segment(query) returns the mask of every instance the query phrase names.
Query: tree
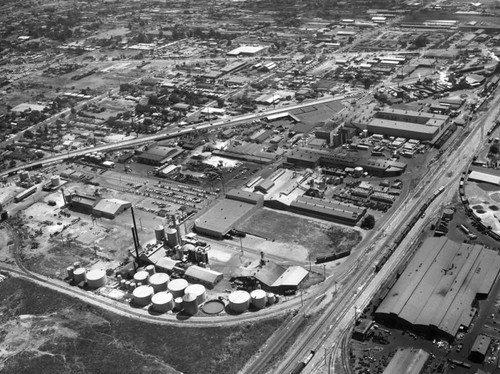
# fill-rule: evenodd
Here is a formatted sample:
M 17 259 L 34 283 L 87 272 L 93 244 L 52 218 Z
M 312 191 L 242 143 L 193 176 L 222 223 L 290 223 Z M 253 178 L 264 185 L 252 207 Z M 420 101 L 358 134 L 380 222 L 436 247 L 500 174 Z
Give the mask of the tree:
M 366 230 L 370 230 L 374 228 L 375 224 L 375 219 L 373 215 L 369 214 L 363 220 L 360 227 Z
M 428 43 L 429 42 L 428 37 L 424 34 L 420 34 L 415 40 L 413 43 L 416 49 L 425 47 Z
M 217 100 L 217 104 L 219 108 L 223 108 L 224 106 L 224 99 L 222 98 L 218 98 Z
M 30 130 L 26 130 L 23 135 L 23 137 L 29 139 L 33 139 L 34 135 L 32 131 Z
M 492 154 L 498 154 L 499 152 L 499 148 L 497 144 L 494 144 L 490 146 L 489 152 Z

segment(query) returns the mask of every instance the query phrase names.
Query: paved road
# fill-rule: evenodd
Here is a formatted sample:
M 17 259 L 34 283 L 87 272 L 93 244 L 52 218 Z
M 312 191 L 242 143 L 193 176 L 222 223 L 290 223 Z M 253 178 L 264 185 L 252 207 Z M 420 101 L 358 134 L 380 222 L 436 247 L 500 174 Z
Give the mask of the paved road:
M 344 99 L 345 95 L 338 96 L 321 98 L 321 99 L 304 102 L 300 104 L 272 109 L 263 112 L 247 114 L 239 116 L 226 120 L 220 120 L 193 125 L 182 128 L 170 128 L 165 131 L 156 134 L 118 142 L 72 151 L 43 159 L 0 172 L 0 177 L 5 176 L 11 173 L 47 164 L 61 162 L 69 158 L 78 157 L 94 152 L 106 152 L 114 150 L 133 147 L 159 140 L 177 137 L 197 131 L 215 128 L 233 126 L 257 119 L 266 117 L 270 115 L 288 112 L 294 110 L 327 103 Z
M 365 249 L 365 253 L 360 256 L 361 261 L 344 284 L 339 282 L 339 292 L 332 291 L 338 286 L 331 279 L 327 280 L 323 289 L 317 291 L 316 296 L 320 297 L 322 292 L 326 295 L 336 293 L 334 299 L 322 312 L 317 321 L 298 337 L 296 342 L 289 350 L 281 363 L 269 371 L 273 373 L 290 373 L 299 360 L 305 358 L 311 349 L 318 351 L 303 373 L 322 372 L 329 372 L 330 368 L 328 356 L 333 352 L 337 354 L 343 352 L 339 344 L 347 341 L 348 331 L 353 325 L 355 311 L 364 309 L 380 286 L 396 267 L 402 259 L 406 257 L 413 241 L 415 241 L 427 222 L 420 219 L 380 273 L 374 274 L 373 265 L 398 232 L 409 222 L 418 209 L 439 186 L 446 186 L 450 191 L 440 196 L 428 209 L 429 216 L 438 210 L 445 196 L 449 196 L 460 176 L 461 171 L 466 167 L 479 145 L 483 144 L 485 129 L 499 113 L 500 98 L 498 95 L 490 105 L 491 110 L 472 124 L 473 130 L 460 144 L 451 144 L 439 159 L 430 166 L 429 170 L 412 194 L 405 199 L 400 207 L 379 231 L 376 236 L 378 240 L 371 249 Z M 251 370 L 248 365 L 240 373 L 257 372 L 266 366 L 272 356 L 278 351 L 287 335 L 282 331 L 273 347 L 268 346 L 253 359 Z M 311 308 L 311 303 L 306 303 L 299 312 L 299 317 L 307 314 Z M 300 318 L 290 322 L 290 328 L 295 328 L 299 323 Z

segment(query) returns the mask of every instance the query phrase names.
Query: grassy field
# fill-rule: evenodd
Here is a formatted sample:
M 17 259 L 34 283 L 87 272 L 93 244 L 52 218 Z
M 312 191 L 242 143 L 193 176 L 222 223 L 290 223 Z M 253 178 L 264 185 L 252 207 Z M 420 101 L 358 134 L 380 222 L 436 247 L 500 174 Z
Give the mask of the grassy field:
M 283 319 L 275 319 L 262 322 L 248 323 L 226 328 L 181 328 L 153 325 L 121 317 L 20 279 L 10 278 L 0 284 L 0 372 L 5 373 L 153 373 L 236 373 L 281 323 Z
M 353 248 L 361 241 L 362 237 L 361 233 L 355 229 L 339 225 L 318 221 L 304 217 L 292 215 L 264 209 L 257 212 L 242 224 L 239 228 L 252 234 L 279 242 L 288 243 L 295 243 L 306 248 L 312 256 L 324 255 Z

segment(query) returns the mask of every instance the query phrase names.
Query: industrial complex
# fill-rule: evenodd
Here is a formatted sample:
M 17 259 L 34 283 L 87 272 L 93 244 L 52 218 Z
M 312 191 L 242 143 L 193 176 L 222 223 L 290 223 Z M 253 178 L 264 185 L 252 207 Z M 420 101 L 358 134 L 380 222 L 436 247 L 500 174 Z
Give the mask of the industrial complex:
M 487 298 L 500 271 L 500 256 L 494 251 L 486 249 L 479 245 L 457 243 L 444 238 L 428 238 L 422 245 L 408 264 L 403 272 L 375 312 L 375 319 L 393 324 L 397 324 L 421 331 L 428 335 L 443 336 L 452 341 L 459 332 L 468 330 L 477 312 L 474 300 Z
M 0 92 L 0 289 L 7 312 L 0 321 L 0 372 L 38 371 L 97 372 L 88 357 L 104 362 L 95 334 L 110 342 L 109 361 L 129 364 L 128 372 L 238 373 L 461 374 L 494 374 L 500 367 L 500 89 L 500 8 L 496 2 L 292 1 L 78 1 L 61 0 L 54 3 L 6 1 L 0 5 L 2 45 Z M 23 297 L 34 292 L 42 296 L 25 301 Z

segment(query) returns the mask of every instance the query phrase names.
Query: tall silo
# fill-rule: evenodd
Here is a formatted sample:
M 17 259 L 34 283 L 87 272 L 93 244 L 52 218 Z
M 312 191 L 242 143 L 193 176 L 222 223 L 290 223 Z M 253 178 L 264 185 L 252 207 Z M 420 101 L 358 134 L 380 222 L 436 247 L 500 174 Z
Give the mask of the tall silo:
M 156 273 L 155 266 L 151 264 L 146 266 L 145 271 L 147 271 L 149 275 L 150 278 L 153 274 L 155 274 Z
M 185 313 L 192 316 L 198 313 L 198 304 L 196 295 L 190 294 L 185 294 L 183 297 L 183 309 Z
M 177 233 L 177 231 L 173 228 L 167 228 L 166 230 L 165 228 L 166 239 L 168 247 L 173 248 L 179 244 Z
M 159 241 L 164 242 L 166 238 L 165 237 L 165 231 L 164 226 L 160 225 L 157 225 L 155 229 L 155 235 L 156 241 Z
M 79 284 L 85 281 L 85 278 L 86 272 L 85 268 L 79 267 L 74 270 L 74 282 L 77 284 Z

